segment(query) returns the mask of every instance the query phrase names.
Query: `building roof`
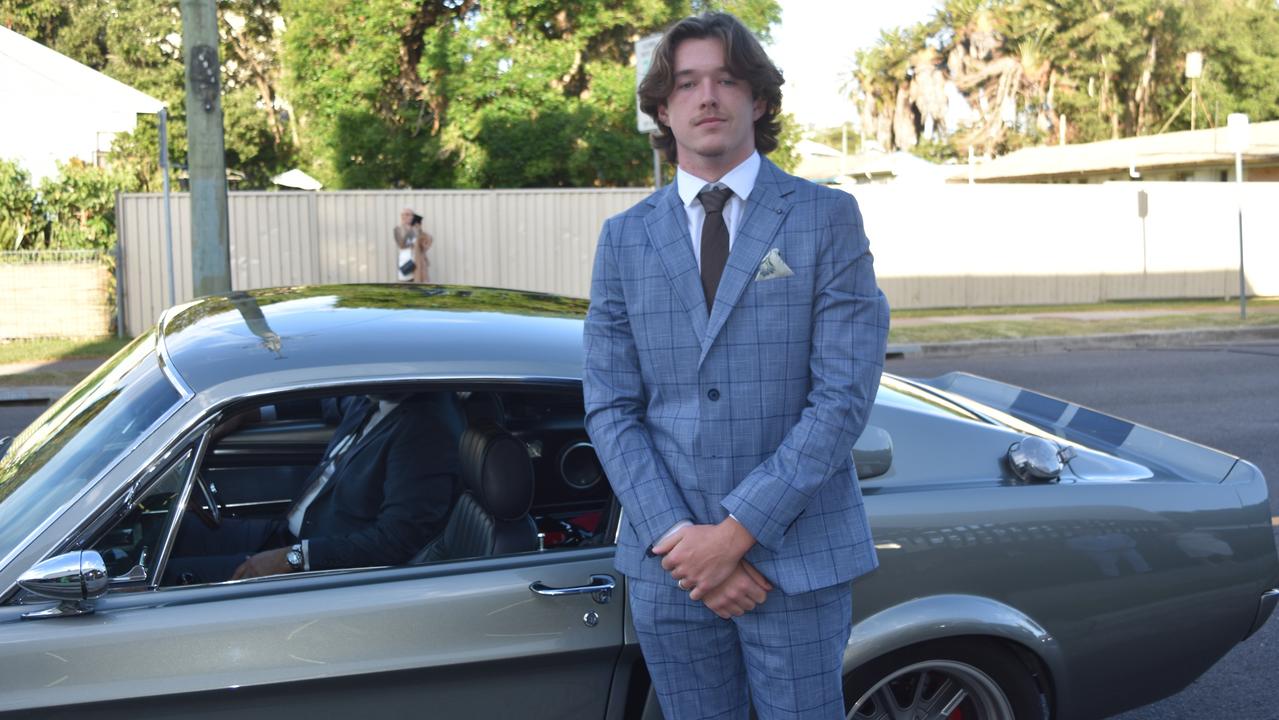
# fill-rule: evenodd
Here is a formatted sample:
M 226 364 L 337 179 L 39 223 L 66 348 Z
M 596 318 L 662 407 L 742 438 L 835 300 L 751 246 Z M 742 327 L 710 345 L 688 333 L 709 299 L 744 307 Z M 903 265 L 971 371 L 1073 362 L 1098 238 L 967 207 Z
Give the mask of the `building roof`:
M 7 101 L 17 103 L 10 108 L 26 107 L 37 112 L 41 106 L 16 104 L 32 99 L 57 94 L 71 94 L 85 108 L 95 110 L 128 110 L 134 113 L 155 113 L 165 105 L 161 101 L 105 75 L 20 34 L 0 26 L 0 91 Z
M 271 179 L 274 184 L 289 188 L 293 188 L 312 191 L 317 191 L 323 188 L 322 183 L 315 178 L 300 169 L 296 168 L 272 177 Z
M 854 180 L 859 177 L 872 178 L 891 177 L 910 180 L 943 180 L 950 169 L 902 150 L 889 153 L 873 149 L 849 156 L 847 167 L 847 175 Z
M 794 174 L 810 180 L 843 184 L 869 180 L 921 180 L 942 181 L 946 179 L 947 171 L 944 167 L 904 151 L 888 153 L 874 149 L 845 156 L 837 149 L 808 140 L 800 140 L 794 148 L 800 156 L 800 162 Z
M 165 106 L 162 102 L 4 27 L 0 27 L 0 97 L 5 101 L 5 111 L 0 113 L 0 158 L 15 160 L 37 180 L 57 175 L 57 164 L 73 157 L 92 163 L 106 150 L 117 133 L 133 131 L 139 114 L 155 113 Z
M 1029 147 L 976 165 L 971 170 L 973 179 L 979 182 L 1021 179 L 1045 179 L 1119 172 L 1215 166 L 1233 163 L 1233 154 L 1227 145 L 1227 129 L 1223 128 L 1196 130 L 1078 144 Z M 1250 146 L 1243 156 L 1244 163 L 1279 163 L 1279 121 L 1252 123 L 1250 130 Z M 969 176 L 968 165 L 960 165 L 960 171 L 953 174 L 952 181 L 965 181 Z

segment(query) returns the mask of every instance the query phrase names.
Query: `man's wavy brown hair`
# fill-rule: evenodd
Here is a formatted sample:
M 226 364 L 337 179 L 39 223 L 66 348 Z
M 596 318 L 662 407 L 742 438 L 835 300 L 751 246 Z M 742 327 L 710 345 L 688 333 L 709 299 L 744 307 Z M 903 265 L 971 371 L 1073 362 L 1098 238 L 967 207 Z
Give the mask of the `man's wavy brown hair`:
M 725 50 L 727 68 L 734 77 L 750 84 L 753 98 L 765 100 L 765 112 L 754 124 L 756 150 L 765 155 L 778 147 L 783 75 L 772 62 L 754 35 L 735 17 L 726 13 L 707 13 L 702 15 L 684 18 L 669 28 L 655 50 L 652 63 L 639 88 L 640 109 L 654 120 L 659 129 L 651 135 L 651 145 L 663 153 L 673 165 L 678 162 L 676 141 L 669 127 L 658 120 L 658 106 L 666 103 L 674 87 L 674 57 L 676 48 L 685 40 L 712 38 L 720 40 Z

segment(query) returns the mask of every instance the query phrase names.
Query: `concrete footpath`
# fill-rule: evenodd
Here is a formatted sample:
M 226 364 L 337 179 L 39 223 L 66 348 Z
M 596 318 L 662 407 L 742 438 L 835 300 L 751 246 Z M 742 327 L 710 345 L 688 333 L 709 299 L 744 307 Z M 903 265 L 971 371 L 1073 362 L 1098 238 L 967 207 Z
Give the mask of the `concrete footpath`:
M 920 343 L 890 343 L 887 357 L 953 357 L 979 355 L 1005 355 L 1102 349 L 1155 348 L 1231 343 L 1279 341 L 1279 324 L 1233 328 L 1209 327 L 1122 333 L 1097 333 L 1050 337 L 1027 337 Z M 1050 319 L 1102 324 L 1109 321 L 1175 316 L 1236 313 L 1236 309 L 1220 305 L 1213 307 L 1123 308 L 1081 311 L 1063 310 L 1001 314 L 962 314 L 916 315 L 892 318 L 894 328 L 947 326 L 974 323 L 1032 321 Z M 32 404 L 53 401 L 71 388 L 69 384 L 34 385 L 22 376 L 32 373 L 55 375 L 68 383 L 88 375 L 105 358 L 0 364 L 0 403 Z M 1279 315 L 1279 306 L 1270 304 L 1256 308 L 1256 314 Z

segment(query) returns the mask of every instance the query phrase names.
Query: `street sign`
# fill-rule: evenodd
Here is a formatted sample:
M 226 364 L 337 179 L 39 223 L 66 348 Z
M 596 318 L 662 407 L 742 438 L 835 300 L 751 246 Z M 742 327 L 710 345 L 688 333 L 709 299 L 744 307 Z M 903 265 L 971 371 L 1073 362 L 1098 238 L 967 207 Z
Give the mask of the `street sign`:
M 647 134 L 657 130 L 657 126 L 653 119 L 642 111 L 639 106 L 638 89 L 652 62 L 652 58 L 655 50 L 663 35 L 658 33 L 643 37 L 635 43 L 636 65 L 636 89 L 637 97 L 636 108 L 637 130 L 641 133 Z
M 1197 51 L 1191 51 L 1186 54 L 1185 61 L 1185 77 L 1188 79 L 1197 79 L 1202 76 L 1203 62 L 1203 56 L 1201 52 Z
M 1227 144 L 1231 153 L 1240 154 L 1246 152 L 1250 141 L 1249 118 L 1247 114 L 1241 113 L 1231 113 L 1227 120 Z

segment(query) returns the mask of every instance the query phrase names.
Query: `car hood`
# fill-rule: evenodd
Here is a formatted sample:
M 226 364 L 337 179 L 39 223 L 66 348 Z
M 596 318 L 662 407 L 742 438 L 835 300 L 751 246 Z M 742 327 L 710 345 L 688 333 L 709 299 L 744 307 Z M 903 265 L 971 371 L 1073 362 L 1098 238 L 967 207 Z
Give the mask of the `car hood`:
M 1220 483 L 1228 478 L 1241 460 L 1237 457 L 1161 431 L 1034 391 L 988 378 L 961 372 L 953 372 L 932 378 L 911 380 L 918 385 L 930 388 L 995 422 L 1015 427 L 1023 423 L 1049 434 L 1070 445 L 1087 448 L 1147 469 L 1152 477 L 1175 478 L 1197 482 Z M 1096 457 L 1090 454 L 1081 462 L 1071 461 L 1072 470 L 1085 477 L 1115 469 L 1095 466 Z

